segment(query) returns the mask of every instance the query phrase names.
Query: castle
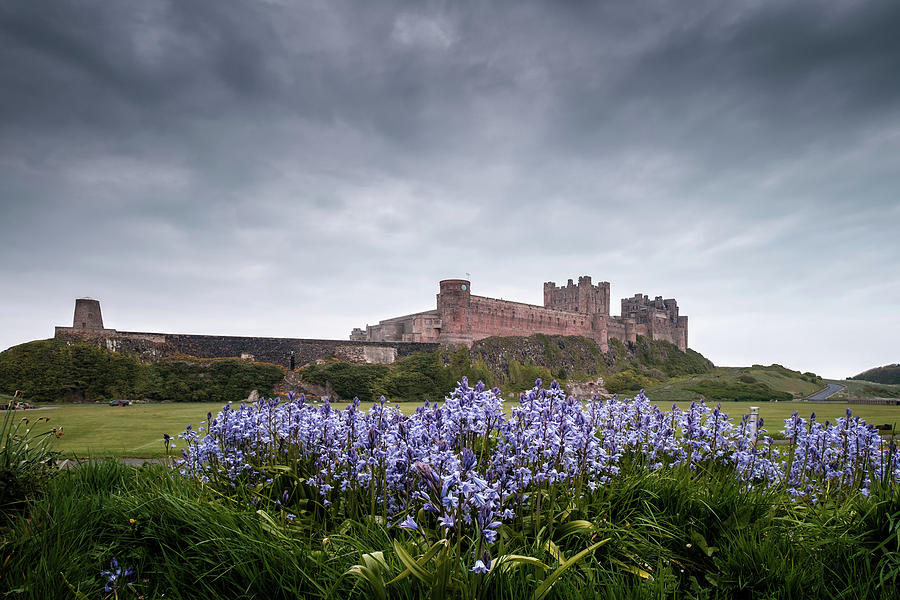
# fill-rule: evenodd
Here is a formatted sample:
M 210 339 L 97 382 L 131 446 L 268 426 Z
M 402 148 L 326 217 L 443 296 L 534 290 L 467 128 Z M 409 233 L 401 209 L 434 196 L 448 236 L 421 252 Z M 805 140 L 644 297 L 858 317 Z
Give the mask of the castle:
M 633 343 L 637 335 L 670 341 L 683 351 L 687 348 L 687 317 L 679 315 L 676 300 L 657 297 L 653 300 L 641 294 L 621 300 L 621 316 L 610 316 L 610 284 L 606 281 L 593 286 L 590 277 L 582 276 L 577 285 L 570 279 L 565 287 L 551 282 L 544 283 L 544 307 L 472 295 L 470 282 L 461 278 L 440 281 L 436 309 L 380 321 L 377 325 L 353 329 L 349 341 L 299 338 L 274 338 L 118 331 L 104 326 L 99 300 L 77 298 L 72 327 L 55 327 L 55 337 L 71 343 L 86 342 L 115 351 L 135 354 L 148 361 L 184 355 L 202 358 L 234 357 L 280 364 L 290 368 L 325 358 L 333 358 L 356 363 L 391 363 L 414 352 L 437 350 L 440 344 L 464 344 L 470 346 L 477 340 L 492 336 L 528 336 L 538 333 L 589 337 L 596 341 L 602 351 L 607 351 L 610 337 Z
M 593 285 L 590 276 L 581 276 L 576 284 L 570 278 L 565 286 L 557 286 L 554 281 L 544 283 L 544 306 L 540 306 L 473 295 L 470 281 L 462 279 L 440 280 L 436 309 L 383 320 L 376 325 L 367 325 L 366 329 L 354 328 L 349 336 L 352 341 L 385 342 L 415 342 L 471 345 L 474 341 L 491 336 L 528 336 L 536 333 L 581 336 L 593 339 L 605 353 L 610 337 L 626 342 L 634 342 L 637 335 L 669 341 L 683 351 L 688 348 L 687 316 L 681 316 L 675 299 L 663 299 L 660 295 L 652 300 L 642 293 L 621 300 L 621 316 L 610 316 L 610 283 L 603 282 Z

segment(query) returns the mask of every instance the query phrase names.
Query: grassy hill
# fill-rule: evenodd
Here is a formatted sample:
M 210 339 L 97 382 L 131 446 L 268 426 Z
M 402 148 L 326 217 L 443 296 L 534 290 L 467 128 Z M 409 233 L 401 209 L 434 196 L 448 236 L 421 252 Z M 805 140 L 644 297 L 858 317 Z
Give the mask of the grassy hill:
M 869 382 L 884 384 L 895 385 L 900 384 L 900 364 L 892 364 L 874 368 L 847 379 L 854 380 L 861 380 Z
M 784 401 L 805 397 L 825 387 L 826 383 L 823 379 L 812 373 L 802 373 L 788 369 L 780 365 L 774 364 L 769 366 L 755 365 L 748 367 L 719 367 L 708 373 L 686 377 L 677 378 L 646 388 L 647 395 L 656 403 L 684 402 L 703 397 L 709 401 L 731 401 L 764 402 L 773 400 Z
M 900 398 L 900 385 L 879 384 L 868 381 L 864 381 L 852 379 L 833 382 L 847 387 L 846 389 L 834 395 L 832 399 L 846 401 L 875 398 Z

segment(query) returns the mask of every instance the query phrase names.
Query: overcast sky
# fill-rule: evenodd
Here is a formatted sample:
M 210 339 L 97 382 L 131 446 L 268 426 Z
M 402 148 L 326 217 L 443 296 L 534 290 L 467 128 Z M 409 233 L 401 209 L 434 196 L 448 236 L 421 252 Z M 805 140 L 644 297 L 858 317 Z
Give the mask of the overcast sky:
M 638 292 L 675 298 L 690 321 L 690 345 L 721 366 L 773 362 L 839 379 L 900 358 L 900 2 L 796 1 L 463 2 L 225 1 L 0 1 L 0 348 L 51 336 L 53 325 L 71 325 L 75 297 L 100 298 L 106 325 L 123 330 L 344 339 L 355 326 L 434 307 L 439 279 L 470 276 L 474 294 L 542 304 L 542 282 L 587 276 L 611 282 L 614 315 L 622 298 Z

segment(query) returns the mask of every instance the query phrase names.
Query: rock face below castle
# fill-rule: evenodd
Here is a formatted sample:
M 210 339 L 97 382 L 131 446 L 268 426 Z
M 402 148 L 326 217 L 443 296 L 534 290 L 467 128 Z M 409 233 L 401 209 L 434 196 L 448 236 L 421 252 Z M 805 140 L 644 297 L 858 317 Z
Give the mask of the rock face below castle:
M 470 280 L 452 279 L 440 281 L 436 309 L 388 319 L 362 329 L 355 327 L 349 338 L 354 341 L 383 342 L 417 342 L 471 345 L 474 341 L 491 336 L 528 336 L 536 334 L 584 336 L 593 339 L 605 353 L 608 349 L 608 342 L 611 337 L 626 342 L 635 342 L 637 335 L 669 341 L 683 351 L 688 348 L 687 316 L 680 316 L 676 300 L 657 297 L 651 301 L 646 295 L 637 294 L 621 301 L 621 316 L 610 316 L 610 282 L 592 284 L 590 276 L 581 276 L 576 285 L 570 278 L 566 286 L 558 286 L 553 282 L 544 282 L 544 306 L 540 306 L 472 295 Z

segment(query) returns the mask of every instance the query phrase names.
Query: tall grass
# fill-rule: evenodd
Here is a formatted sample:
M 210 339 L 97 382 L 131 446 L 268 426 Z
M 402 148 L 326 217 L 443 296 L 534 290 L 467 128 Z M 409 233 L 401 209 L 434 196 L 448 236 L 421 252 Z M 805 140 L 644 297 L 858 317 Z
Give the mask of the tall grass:
M 24 416 L 8 404 L 0 422 L 0 512 L 6 514 L 17 509 L 32 496 L 38 493 L 54 468 L 57 454 L 52 447 L 53 441 L 62 435 L 62 430 L 54 428 L 36 432 L 32 431 L 33 426 L 50 420 L 44 417 L 35 418 L 28 416 Z
M 897 598 L 900 507 L 896 496 L 885 489 L 840 505 L 797 503 L 780 491 L 748 492 L 725 473 L 712 469 L 626 472 L 576 503 L 562 497 L 544 505 L 543 525 L 536 533 L 529 523 L 506 523 L 501 529 L 494 557 L 508 556 L 476 585 L 476 573 L 463 589 L 437 588 L 432 580 L 438 572 L 437 552 L 421 564 L 422 573 L 412 574 L 400 553 L 418 562 L 428 551 L 419 535 L 372 516 L 323 526 L 308 515 L 289 521 L 276 511 L 263 511 L 223 495 L 198 482 L 175 475 L 163 465 L 129 467 L 111 461 L 84 464 L 54 478 L 26 514 L 18 514 L 3 535 L 0 586 L 10 597 L 36 599 L 75 597 L 65 581 L 90 598 L 105 597 L 101 573 L 113 558 L 137 570 L 130 589 L 148 598 L 375 598 L 377 586 L 353 573 L 368 564 L 390 598 L 450 597 L 533 598 L 552 574 L 568 564 L 540 598 Z

